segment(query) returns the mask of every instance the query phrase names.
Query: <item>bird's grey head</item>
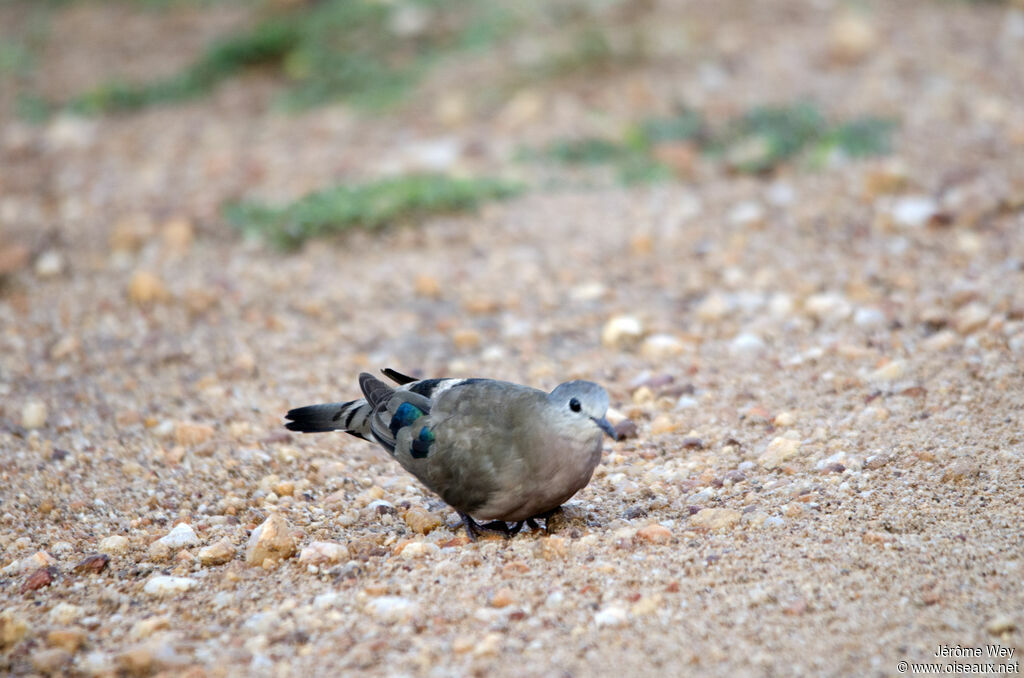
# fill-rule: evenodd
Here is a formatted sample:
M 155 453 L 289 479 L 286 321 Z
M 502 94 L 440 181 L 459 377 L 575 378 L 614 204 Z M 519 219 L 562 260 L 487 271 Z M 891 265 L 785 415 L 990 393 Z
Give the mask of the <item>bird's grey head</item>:
M 609 397 L 605 389 L 596 383 L 580 380 L 560 384 L 548 396 L 550 403 L 563 411 L 563 419 L 568 422 L 577 423 L 586 427 L 595 426 L 608 435 L 614 440 L 618 439 L 617 433 L 605 417 L 609 406 Z

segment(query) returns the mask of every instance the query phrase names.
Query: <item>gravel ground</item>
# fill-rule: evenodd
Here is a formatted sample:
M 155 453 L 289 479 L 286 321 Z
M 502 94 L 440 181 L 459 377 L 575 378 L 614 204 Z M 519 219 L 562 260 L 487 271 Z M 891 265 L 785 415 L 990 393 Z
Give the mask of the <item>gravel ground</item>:
M 840 2 L 664 3 L 657 25 L 687 37 L 651 65 L 591 80 L 539 83 L 502 102 L 475 103 L 470 93 L 502 66 L 500 55 L 442 69 L 400 112 L 371 119 L 336 105 L 296 116 L 265 111 L 276 85 L 259 73 L 225 85 L 207 100 L 97 121 L 62 116 L 40 127 L 0 117 L 0 672 L 27 674 L 304 675 L 900 675 L 898 661 L 931 661 L 939 647 L 1002 648 L 1014 657 L 965 659 L 1017 666 L 1024 643 L 1024 211 L 1024 11 L 1009 4 L 922 2 L 863 3 L 852 20 Z M 318 241 L 289 256 L 238 240 L 218 215 L 221 203 L 240 196 L 285 200 L 335 181 L 418 167 L 442 153 L 452 171 L 491 171 L 530 177 L 535 168 L 509 160 L 517 146 L 647 115 L 680 98 L 716 115 L 809 95 L 836 116 L 897 115 L 895 154 L 879 160 L 783 170 L 770 179 L 732 175 L 713 159 L 698 159 L 684 181 L 629 189 L 614 186 L 536 190 L 468 216 L 433 219 L 420 226 Z M 467 543 L 453 513 L 370 444 L 342 435 L 289 436 L 281 424 L 291 406 L 355 396 L 357 372 L 386 366 L 428 375 L 497 377 L 549 388 L 569 378 L 590 378 L 608 387 L 617 419 L 635 423 L 635 435 L 607 447 L 593 481 L 552 522 L 552 532 Z M 48 52 L 36 76 L 51 83 L 95 82 L 119 60 L 81 35 L 110 12 L 75 4 L 53 27 L 53 44 L 81 45 L 89 59 Z M 157 12 L 142 12 L 128 23 L 159 54 L 173 53 Z M 187 32 L 196 9 L 180 8 L 174 25 Z M 239 18 L 224 10 L 215 26 L 233 26 Z

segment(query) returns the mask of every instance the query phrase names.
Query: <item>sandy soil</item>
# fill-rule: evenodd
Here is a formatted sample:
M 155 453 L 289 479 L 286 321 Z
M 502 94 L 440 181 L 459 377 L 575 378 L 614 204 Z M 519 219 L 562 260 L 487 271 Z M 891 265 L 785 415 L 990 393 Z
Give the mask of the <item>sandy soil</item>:
M 1024 212 L 1024 11 L 1001 3 L 863 3 L 869 41 L 847 31 L 841 2 L 668 3 L 656 24 L 681 39 L 652 65 L 594 80 L 539 83 L 502 102 L 474 103 L 472 92 L 502 61 L 453 64 L 430 79 L 406 109 L 369 119 L 338 105 L 295 116 L 266 110 L 275 85 L 258 74 L 226 85 L 205 101 L 97 120 L 62 117 L 40 127 L 0 117 L 0 260 L 0 671 L 14 674 L 317 675 L 900 675 L 898 661 L 927 662 L 941 646 L 1014 650 L 1013 658 L 955 659 L 1017 666 L 1024 643 Z M 835 116 L 897 115 L 901 122 L 892 157 L 813 170 L 790 166 L 771 179 L 734 176 L 712 159 L 698 160 L 685 180 L 655 186 L 539 189 L 471 216 L 433 219 L 419 227 L 319 241 L 290 256 L 240 241 L 219 216 L 220 204 L 238 196 L 287 199 L 335 181 L 421 166 L 439 146 L 455 150 L 449 169 L 533 176 L 534 168 L 511 161 L 517 146 L 667 110 L 678 99 L 720 115 L 805 95 Z M 281 426 L 290 406 L 354 397 L 357 372 L 386 366 L 428 375 L 498 377 L 547 388 L 575 376 L 605 384 L 618 414 L 636 423 L 636 436 L 608 446 L 594 479 L 545 533 L 467 543 L 452 513 L 371 445 L 339 434 L 292 437 Z M 114 59 L 79 34 L 105 12 L 77 7 L 54 25 L 52 40 L 85 45 L 81 61 L 55 50 L 39 66 L 38 78 L 94 80 Z M 151 27 L 159 12 L 132 19 L 161 55 L 175 38 Z M 640 334 L 614 331 L 625 315 L 640 321 Z M 262 524 L 260 550 L 246 554 L 251 533 Z M 451 97 L 470 104 L 464 117 L 452 116 Z

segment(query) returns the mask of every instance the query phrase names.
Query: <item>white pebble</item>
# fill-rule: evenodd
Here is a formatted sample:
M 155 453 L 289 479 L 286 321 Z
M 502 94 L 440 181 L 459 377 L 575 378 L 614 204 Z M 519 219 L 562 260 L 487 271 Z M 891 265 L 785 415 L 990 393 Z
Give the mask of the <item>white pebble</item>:
M 766 197 L 770 203 L 776 206 L 787 206 L 792 204 L 796 198 L 796 193 L 792 185 L 781 181 L 777 181 L 769 186 L 766 192 Z
M 610 348 L 621 348 L 637 342 L 642 336 L 644 331 L 642 323 L 635 316 L 622 315 L 611 318 L 605 325 L 602 331 L 601 340 L 603 345 Z
M 766 347 L 765 341 L 755 334 L 747 332 L 744 332 L 736 336 L 730 343 L 729 349 L 731 354 L 738 356 L 755 356 L 761 353 Z
M 809 296 L 804 303 L 805 310 L 811 315 L 820 320 L 828 320 L 837 321 L 846 319 L 853 311 L 851 304 L 842 295 L 835 293 L 822 293 Z
M 757 224 L 764 220 L 764 209 L 759 203 L 752 201 L 746 201 L 738 204 L 731 209 L 727 217 L 730 223 L 739 226 L 749 226 Z
M 698 405 L 698 401 L 694 398 L 690 396 L 684 395 L 680 396 L 675 405 L 675 409 L 687 409 L 696 408 Z
M 880 310 L 871 308 L 860 308 L 855 312 L 854 319 L 854 323 L 858 326 L 865 329 L 880 328 L 885 325 L 886 317 Z
M 65 602 L 61 602 L 52 608 L 48 614 L 50 621 L 56 624 L 64 626 L 69 625 L 78 619 L 82 614 L 82 607 Z
M 59 252 L 55 250 L 48 250 L 40 255 L 35 264 L 35 271 L 36 275 L 42 278 L 54 277 L 60 274 L 64 268 L 64 263 L 63 258 Z
M 681 340 L 674 336 L 669 334 L 655 334 L 646 338 L 643 342 L 640 350 L 642 355 L 649 359 L 664 359 L 678 356 L 685 351 L 685 345 Z
M 904 362 L 900 360 L 895 360 L 889 362 L 873 371 L 869 374 L 869 380 L 873 382 L 890 382 L 902 378 L 906 371 Z
M 22 427 L 26 429 L 36 429 L 41 428 L 45 425 L 48 415 L 47 407 L 42 401 L 36 400 L 30 400 L 24 404 L 21 414 L 22 422 Z
M 191 526 L 186 523 L 181 523 L 177 525 L 166 535 L 156 541 L 170 549 L 180 549 L 197 544 L 199 540 L 195 532 Z
M 894 223 L 898 226 L 916 228 L 926 224 L 939 212 L 939 206 L 935 200 L 927 196 L 907 196 L 897 200 L 892 207 L 890 213 Z
M 314 541 L 300 551 L 299 561 L 301 564 L 314 565 L 321 565 L 329 563 L 336 563 L 349 558 L 348 546 L 335 542 Z
M 624 608 L 616 605 L 609 605 L 596 613 L 594 619 L 595 622 L 598 627 L 618 627 L 624 625 L 628 620 L 628 613 Z
M 431 557 L 436 555 L 440 552 L 440 548 L 436 544 L 428 542 L 413 542 L 408 544 L 402 549 L 401 554 L 402 558 L 407 560 L 421 558 Z
M 124 553 L 128 550 L 129 542 L 127 537 L 120 535 L 112 535 L 105 538 L 99 542 L 98 547 L 99 551 L 111 555 L 119 555 Z
M 366 607 L 368 613 L 381 621 L 398 622 L 414 617 L 417 611 L 416 603 L 406 598 L 395 596 L 382 596 L 370 600 Z
M 695 310 L 697 317 L 704 321 L 716 321 L 721 319 L 733 310 L 735 306 L 734 301 L 726 295 L 718 292 L 712 292 L 699 303 Z
M 146 583 L 143 589 L 145 593 L 155 597 L 161 597 L 173 595 L 187 591 L 196 586 L 197 582 L 193 579 L 185 577 L 169 576 L 155 576 Z

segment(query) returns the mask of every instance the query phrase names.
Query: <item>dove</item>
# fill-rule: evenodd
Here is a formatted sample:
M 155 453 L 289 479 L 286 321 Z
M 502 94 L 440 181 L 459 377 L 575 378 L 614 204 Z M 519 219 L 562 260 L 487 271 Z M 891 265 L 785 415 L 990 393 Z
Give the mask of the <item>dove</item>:
M 301 407 L 287 411 L 287 430 L 310 433 L 339 430 L 380 445 L 406 470 L 458 512 L 471 540 L 487 530 L 514 536 L 525 524 L 536 529 L 536 519 L 545 519 L 588 483 L 602 455 L 604 434 L 617 441 L 617 433 L 605 417 L 610 400 L 604 388 L 593 382 L 578 380 L 560 384 L 549 393 L 523 385 L 484 378 L 439 378 L 419 380 L 385 368 L 382 373 L 397 384 L 396 388 L 365 372 L 358 377 L 363 399 Z

